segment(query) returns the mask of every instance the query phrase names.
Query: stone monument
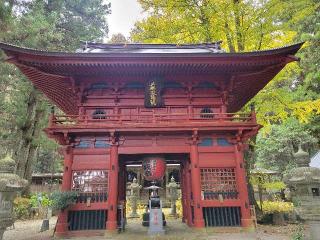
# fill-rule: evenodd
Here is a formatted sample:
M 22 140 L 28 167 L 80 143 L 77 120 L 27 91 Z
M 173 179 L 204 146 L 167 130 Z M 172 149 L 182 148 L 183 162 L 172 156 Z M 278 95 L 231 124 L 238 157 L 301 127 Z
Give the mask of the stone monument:
M 309 154 L 302 149 L 301 144 L 298 151 L 294 155 L 295 160 L 297 164 L 297 167 L 291 170 L 289 173 L 284 176 L 284 181 L 290 189 L 291 193 L 291 197 L 293 201 L 297 203 L 296 210 L 300 218 L 306 221 L 310 226 L 312 239 L 319 239 L 320 233 L 320 168 L 311 167 L 309 166 L 310 160 Z
M 13 201 L 15 196 L 17 192 L 21 190 L 26 186 L 28 182 L 20 177 L 14 173 L 16 163 L 11 157 L 7 156 L 0 160 L 0 218 L 0 240 L 2 240 L 4 232 L 8 226 L 12 226 L 14 222 L 13 209 Z
M 139 218 L 139 214 L 137 212 L 137 202 L 139 198 L 140 194 L 140 189 L 143 187 L 137 183 L 137 179 L 135 177 L 129 187 L 130 191 L 130 197 L 129 197 L 131 205 L 132 210 L 130 215 L 128 216 L 131 218 Z
M 175 216 L 177 215 L 176 208 L 176 201 L 177 201 L 179 197 L 178 190 L 180 187 L 180 185 L 176 183 L 174 177 L 172 176 L 169 184 L 167 185 L 169 196 L 170 201 L 171 205 L 171 210 L 170 215 Z

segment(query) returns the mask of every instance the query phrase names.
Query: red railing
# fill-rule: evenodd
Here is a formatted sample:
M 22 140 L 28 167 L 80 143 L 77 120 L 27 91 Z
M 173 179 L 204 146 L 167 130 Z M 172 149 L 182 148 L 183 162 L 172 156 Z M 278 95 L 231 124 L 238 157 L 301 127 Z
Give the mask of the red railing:
M 193 114 L 177 113 L 163 114 L 153 113 L 147 112 L 150 114 L 108 114 L 96 116 L 96 118 L 86 115 L 51 115 L 49 125 L 49 127 L 57 126 L 72 125 L 114 125 L 149 124 L 160 124 L 167 125 L 184 124 L 207 123 L 232 122 L 255 123 L 255 113 L 201 113 Z

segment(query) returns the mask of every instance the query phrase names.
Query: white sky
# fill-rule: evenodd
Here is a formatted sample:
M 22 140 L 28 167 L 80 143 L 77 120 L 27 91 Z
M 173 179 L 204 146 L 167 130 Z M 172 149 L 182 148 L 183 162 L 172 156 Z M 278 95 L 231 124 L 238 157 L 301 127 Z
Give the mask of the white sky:
M 137 20 L 141 20 L 143 18 L 142 9 L 137 1 L 138 0 L 109 0 L 110 3 L 111 1 L 111 14 L 107 17 L 109 28 L 109 32 L 108 36 L 109 38 L 114 34 L 118 33 L 122 33 L 124 36 L 128 37 L 131 29 L 133 28 L 134 24 Z

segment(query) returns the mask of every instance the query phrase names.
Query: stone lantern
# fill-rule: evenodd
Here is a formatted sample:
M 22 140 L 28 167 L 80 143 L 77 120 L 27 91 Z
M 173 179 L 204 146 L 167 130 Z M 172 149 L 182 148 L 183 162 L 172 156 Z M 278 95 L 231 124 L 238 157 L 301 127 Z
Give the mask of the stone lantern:
M 290 189 L 292 200 L 298 203 L 297 212 L 301 218 L 309 223 L 311 230 L 312 239 L 319 239 L 315 237 L 320 235 L 320 168 L 311 167 L 309 166 L 310 160 L 309 154 L 302 149 L 300 144 L 298 152 L 294 153 L 294 157 L 298 167 L 292 169 L 289 173 L 284 176 L 284 181 Z
M 14 173 L 15 167 L 15 162 L 11 157 L 7 156 L 0 160 L 0 218 L 0 240 L 2 240 L 3 235 L 6 228 L 14 224 L 13 207 L 13 200 L 17 192 L 21 190 L 26 186 L 28 182 L 20 177 Z

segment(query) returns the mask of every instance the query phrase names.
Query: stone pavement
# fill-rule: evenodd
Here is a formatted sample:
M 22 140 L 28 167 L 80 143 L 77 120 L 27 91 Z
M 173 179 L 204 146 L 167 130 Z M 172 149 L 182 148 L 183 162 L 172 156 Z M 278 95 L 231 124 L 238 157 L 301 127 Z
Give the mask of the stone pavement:
M 146 239 L 165 240 L 194 240 L 192 239 L 201 240 L 290 240 L 292 234 L 297 227 L 296 225 L 290 225 L 282 227 L 270 226 L 260 226 L 259 224 L 257 231 L 244 232 L 239 228 L 223 229 L 225 228 L 209 228 L 205 230 L 195 230 L 188 227 L 182 223 L 180 219 L 176 220 L 168 219 L 168 225 L 166 228 L 166 235 L 162 236 L 149 237 L 147 234 L 147 229 L 141 225 L 141 220 L 129 220 L 127 227 L 125 232 L 120 234 L 106 234 L 105 236 L 95 237 L 83 237 L 71 238 L 74 240 L 100 240 L 104 239 L 113 240 L 142 240 Z M 4 240 L 49 240 L 53 239 L 52 235 L 55 222 L 56 222 L 56 218 L 52 218 L 50 221 L 50 231 L 39 233 L 42 220 L 17 221 L 15 224 L 15 229 L 7 230 L 4 235 Z

